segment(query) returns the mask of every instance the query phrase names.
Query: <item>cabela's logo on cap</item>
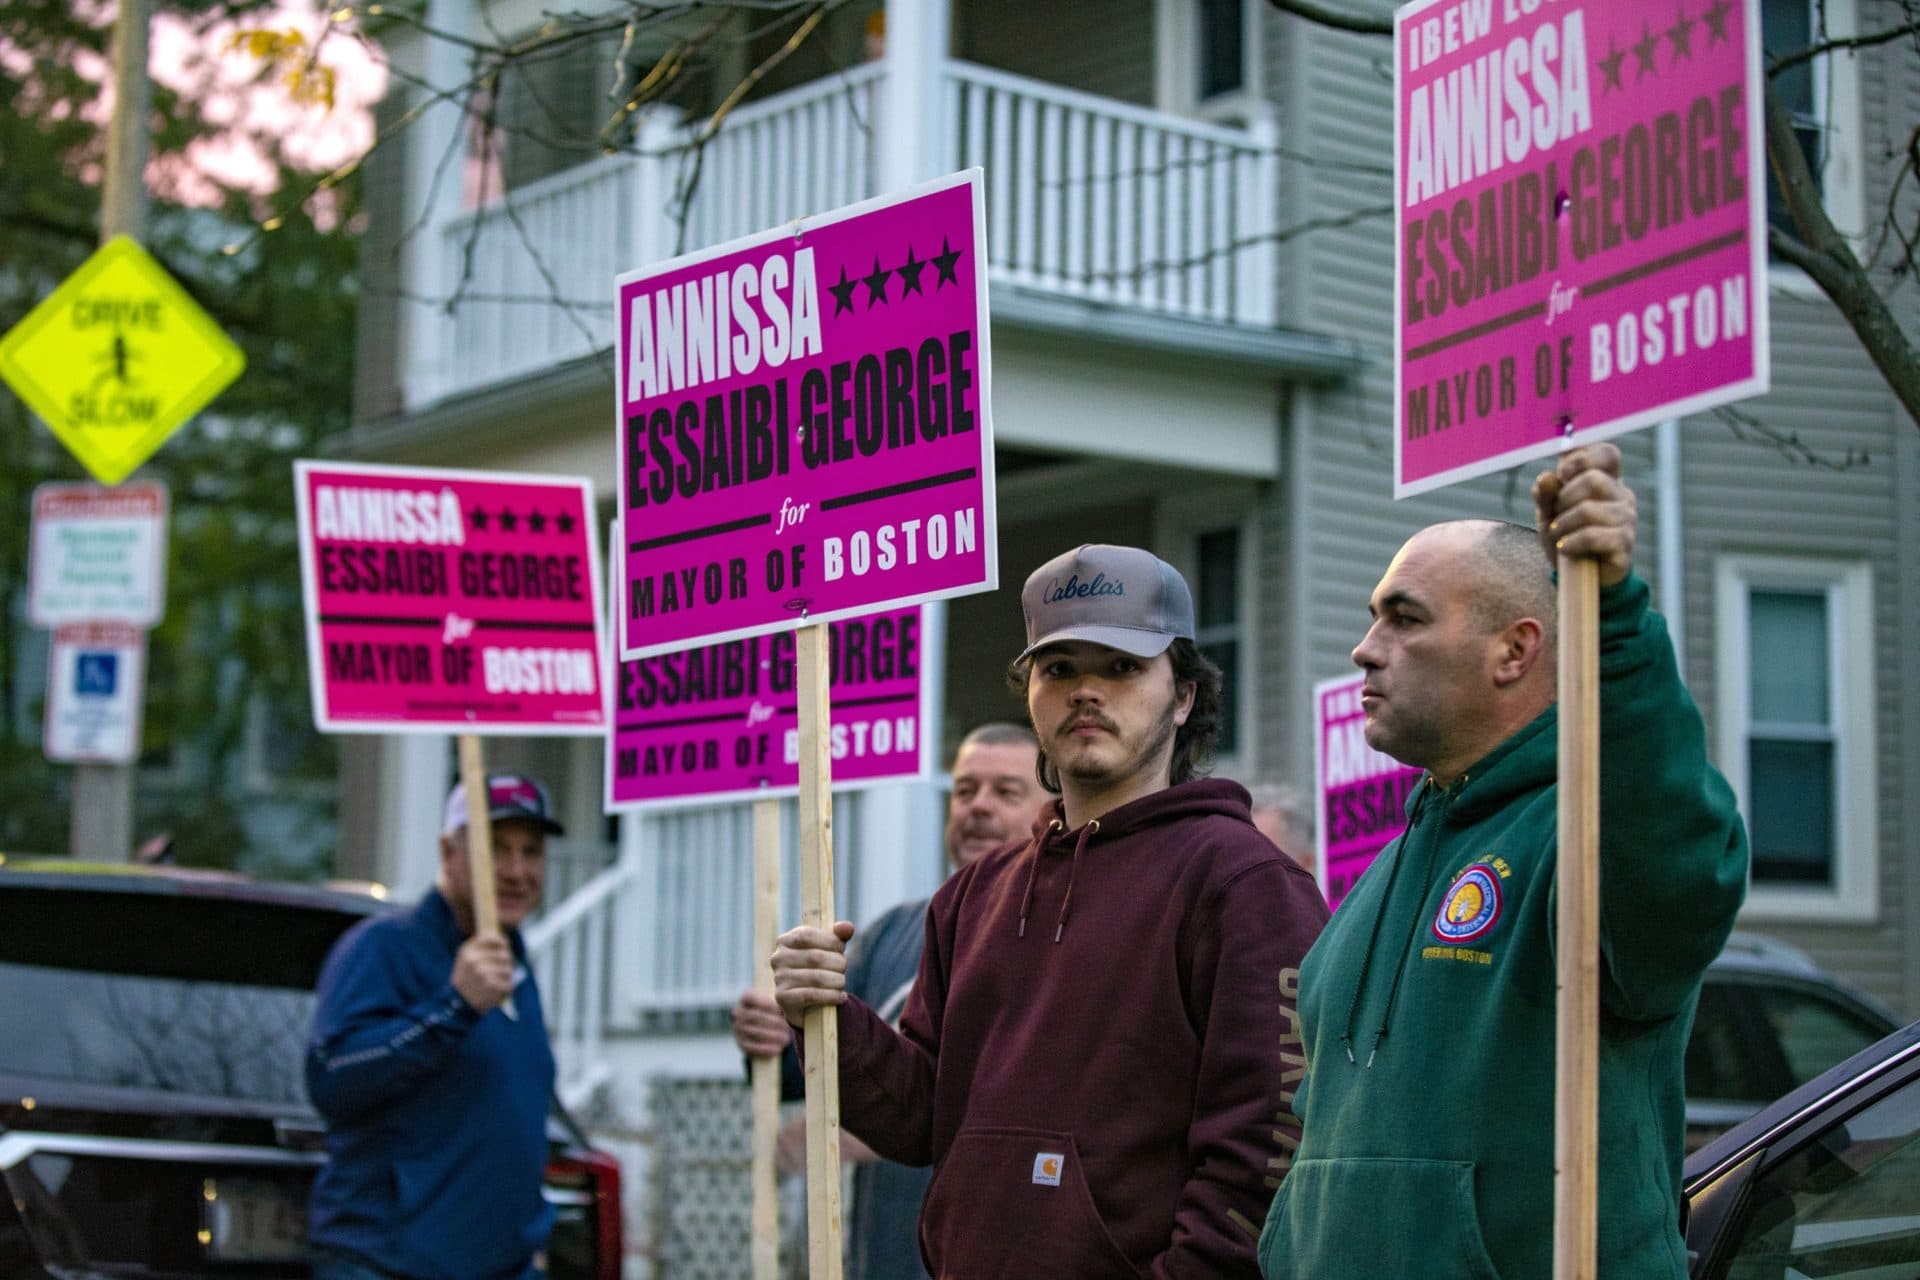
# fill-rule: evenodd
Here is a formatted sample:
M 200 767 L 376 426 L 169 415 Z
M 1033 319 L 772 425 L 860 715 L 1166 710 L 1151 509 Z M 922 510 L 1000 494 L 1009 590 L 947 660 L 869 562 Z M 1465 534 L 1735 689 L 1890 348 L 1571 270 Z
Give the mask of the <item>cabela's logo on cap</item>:
M 1091 581 L 1082 583 L 1076 573 L 1070 576 L 1064 584 L 1054 581 L 1050 583 L 1042 598 L 1044 603 L 1055 603 L 1063 600 L 1088 598 L 1104 596 L 1125 596 L 1124 583 L 1117 580 L 1109 581 L 1103 573 L 1097 573 Z
M 1502 898 L 1498 875 L 1492 867 L 1484 863 L 1475 863 L 1461 872 L 1447 891 L 1432 925 L 1432 932 L 1441 942 L 1457 944 L 1474 941 L 1486 935 L 1496 925 L 1502 906 Z

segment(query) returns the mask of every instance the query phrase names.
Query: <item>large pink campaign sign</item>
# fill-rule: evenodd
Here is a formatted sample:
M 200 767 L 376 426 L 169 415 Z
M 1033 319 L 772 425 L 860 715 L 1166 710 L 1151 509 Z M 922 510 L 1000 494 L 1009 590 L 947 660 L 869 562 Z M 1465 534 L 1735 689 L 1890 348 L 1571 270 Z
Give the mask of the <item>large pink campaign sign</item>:
M 1402 764 L 1367 745 L 1364 735 L 1365 715 L 1362 699 L 1363 674 L 1318 683 L 1314 693 L 1316 729 L 1316 791 L 1319 808 L 1316 835 L 1319 880 L 1330 904 L 1337 907 L 1382 849 L 1405 829 L 1405 802 L 1424 771 Z
M 603 733 L 607 722 L 601 672 L 600 606 L 591 486 L 585 479 L 301 461 L 295 463 L 297 512 L 315 720 L 323 731 L 421 731 L 579 735 Z
M 625 275 L 618 280 L 617 415 L 622 591 L 619 656 L 630 659 L 705 642 L 755 635 L 997 586 L 983 208 L 977 170 Z
M 614 683 L 615 716 L 607 762 L 607 811 L 664 805 L 798 794 L 800 763 L 794 632 L 789 632 L 735 639 L 619 663 Z M 929 777 L 932 757 L 926 713 L 928 687 L 933 675 L 922 659 L 923 613 L 918 606 L 839 621 L 829 625 L 832 785 L 839 790 Z
M 1412 494 L 1767 390 L 1768 380 L 1765 196 L 1758 21 L 1754 0 L 1414 0 L 1395 15 L 1396 496 Z

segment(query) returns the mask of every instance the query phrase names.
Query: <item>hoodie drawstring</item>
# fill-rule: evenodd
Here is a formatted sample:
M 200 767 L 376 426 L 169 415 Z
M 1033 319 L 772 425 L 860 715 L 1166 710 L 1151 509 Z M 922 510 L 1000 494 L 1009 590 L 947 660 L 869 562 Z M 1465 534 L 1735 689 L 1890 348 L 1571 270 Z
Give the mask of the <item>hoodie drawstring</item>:
M 1375 916 L 1341 1040 L 1350 1063 L 1358 1065 L 1352 1046 L 1354 1025 L 1378 943 L 1380 931 L 1392 899 L 1393 890 L 1406 861 L 1405 857 L 1396 857 L 1383 894 L 1380 907 Z M 1391 1016 L 1413 943 L 1423 919 L 1421 911 L 1415 910 L 1413 924 L 1404 944 L 1379 1026 L 1363 1070 L 1372 1066 L 1380 1044 L 1388 1033 Z M 1414 817 L 1408 828 L 1410 834 L 1432 792 L 1432 781 L 1430 777 L 1421 783 L 1427 789 L 1416 804 Z M 1426 868 L 1422 876 L 1423 886 L 1431 883 L 1435 848 L 1429 848 Z M 1403 839 L 1401 853 L 1409 852 Z
M 1042 842 L 1037 839 L 1033 841 L 1033 856 L 1021 904 L 1017 937 L 1024 938 L 1028 916 L 1034 893 L 1036 876 L 1041 854 Z M 1048 832 L 1057 832 L 1065 830 L 1061 819 L 1054 819 L 1048 823 Z
M 1057 922 L 1054 941 L 1057 945 L 1062 939 L 1070 908 L 1071 899 L 1077 871 L 1078 857 L 1092 836 L 1099 831 L 1099 819 L 1092 819 L 1082 830 L 1080 837 L 1076 842 L 1070 858 L 1069 878 Z
M 1069 914 L 1079 855 L 1093 835 L 1098 833 L 1100 825 L 1098 819 L 1092 819 L 1083 827 L 1070 855 L 1069 876 L 1056 926 L 1054 942 L 1059 943 L 1062 939 Z M 1035 887 L 1042 846 L 1037 840 L 1034 844 L 1034 854 L 1021 903 L 1017 936 L 1024 938 L 1035 891 Z M 1062 820 L 1056 819 L 1049 824 L 1049 831 L 1056 834 L 1063 833 L 1065 829 Z

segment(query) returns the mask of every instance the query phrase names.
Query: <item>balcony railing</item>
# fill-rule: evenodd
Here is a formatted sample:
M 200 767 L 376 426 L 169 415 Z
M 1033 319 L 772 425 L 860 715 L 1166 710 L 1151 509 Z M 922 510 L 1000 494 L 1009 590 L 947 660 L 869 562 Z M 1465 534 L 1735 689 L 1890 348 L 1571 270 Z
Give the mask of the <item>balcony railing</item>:
M 1272 325 L 1275 288 L 1272 243 L 1278 180 L 1270 138 L 1191 121 L 969 64 L 950 63 L 945 96 L 950 135 L 957 143 L 956 166 L 985 168 L 989 262 L 997 280 L 1114 305 L 1249 325 Z
M 706 122 L 653 118 L 642 128 L 637 154 L 607 158 L 567 171 L 447 221 L 437 231 L 435 279 L 414 282 L 414 294 L 456 301 L 450 323 L 431 325 L 431 346 L 407 370 L 406 401 L 416 407 L 610 349 L 613 335 L 612 280 L 620 272 L 875 195 L 879 169 L 876 135 L 885 64 L 874 63 L 734 111 L 705 143 L 694 144 Z M 921 109 L 941 112 L 942 168 L 985 168 L 990 269 L 993 282 L 1115 307 L 1234 325 L 1271 326 L 1275 317 L 1274 231 L 1279 192 L 1270 125 L 1239 132 L 968 64 L 951 62 Z

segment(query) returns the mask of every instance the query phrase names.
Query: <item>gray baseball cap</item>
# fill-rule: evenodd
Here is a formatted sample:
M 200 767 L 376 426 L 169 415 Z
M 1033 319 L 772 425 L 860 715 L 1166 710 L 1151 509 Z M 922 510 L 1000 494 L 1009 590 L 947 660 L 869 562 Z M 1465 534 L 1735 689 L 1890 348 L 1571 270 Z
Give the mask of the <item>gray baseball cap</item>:
M 1027 579 L 1021 598 L 1028 643 L 1018 659 L 1023 661 L 1044 645 L 1067 640 L 1089 641 L 1148 659 L 1163 653 L 1175 639 L 1195 637 L 1194 606 L 1187 582 L 1175 568 L 1143 549 L 1115 545 L 1086 544 L 1046 562 Z

